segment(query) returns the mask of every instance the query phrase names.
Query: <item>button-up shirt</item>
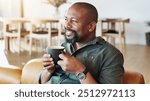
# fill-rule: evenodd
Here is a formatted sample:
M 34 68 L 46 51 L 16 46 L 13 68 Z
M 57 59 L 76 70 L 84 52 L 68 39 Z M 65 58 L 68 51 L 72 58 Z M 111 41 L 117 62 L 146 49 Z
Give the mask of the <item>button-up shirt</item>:
M 100 37 L 98 37 L 93 40 L 94 41 L 89 42 L 82 47 L 77 50 L 74 50 L 73 46 L 69 43 L 66 43 L 66 42 L 62 44 L 65 48 L 68 54 L 69 54 L 75 57 L 80 60 L 80 62 L 84 64 L 84 65 L 91 74 L 96 81 L 100 84 L 111 84 L 116 83 L 114 84 L 122 83 L 122 81 L 124 70 L 123 65 L 124 61 L 123 56 L 119 50 L 110 44 Z M 73 74 L 63 71 L 60 66 L 56 65 L 56 69 L 54 73 L 52 75 L 48 83 L 57 84 L 80 84 L 80 82 L 77 78 L 75 74 Z

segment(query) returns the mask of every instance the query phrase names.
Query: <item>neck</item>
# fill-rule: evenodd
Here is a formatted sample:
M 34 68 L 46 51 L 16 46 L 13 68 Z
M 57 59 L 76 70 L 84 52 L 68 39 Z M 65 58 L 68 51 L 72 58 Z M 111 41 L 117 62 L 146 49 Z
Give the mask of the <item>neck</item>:
M 77 42 L 76 45 L 76 49 L 78 49 L 85 45 L 85 43 L 81 43 Z
M 80 42 L 76 42 L 75 46 L 74 44 L 75 49 L 79 49 L 80 48 L 89 42 L 95 39 L 97 37 L 95 36 L 91 37 L 90 39 Z

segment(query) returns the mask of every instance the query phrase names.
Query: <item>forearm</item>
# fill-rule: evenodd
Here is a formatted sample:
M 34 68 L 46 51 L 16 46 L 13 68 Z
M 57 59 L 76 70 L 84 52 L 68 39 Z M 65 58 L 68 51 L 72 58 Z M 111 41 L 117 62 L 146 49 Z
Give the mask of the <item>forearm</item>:
M 90 72 L 89 71 L 86 75 L 86 79 L 79 82 L 82 84 L 97 84 L 96 80 L 94 79 Z
M 46 69 L 44 69 L 41 74 L 40 78 L 41 84 L 43 84 L 47 82 L 50 78 L 52 74 L 53 73 L 51 73 Z

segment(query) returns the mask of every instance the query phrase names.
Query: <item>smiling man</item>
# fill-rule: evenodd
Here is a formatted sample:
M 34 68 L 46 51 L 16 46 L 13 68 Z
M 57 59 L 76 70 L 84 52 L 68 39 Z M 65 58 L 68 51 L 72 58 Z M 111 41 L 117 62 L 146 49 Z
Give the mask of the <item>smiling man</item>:
M 40 76 L 40 83 L 62 84 L 101 84 L 116 83 L 114 84 L 122 83 L 122 79 L 124 71 L 123 65 L 124 59 L 123 61 L 123 56 L 118 49 L 117 49 L 100 37 L 96 37 L 96 26 L 98 18 L 98 13 L 95 7 L 92 5 L 88 3 L 81 2 L 77 2 L 72 5 L 69 9 L 65 17 L 65 26 L 66 32 L 65 34 L 66 42 L 62 44 L 65 48 L 65 51 L 61 54 L 59 56 L 61 60 L 58 61 L 57 64 L 54 64 L 53 59 L 50 54 L 44 54 L 43 57 L 43 70 Z

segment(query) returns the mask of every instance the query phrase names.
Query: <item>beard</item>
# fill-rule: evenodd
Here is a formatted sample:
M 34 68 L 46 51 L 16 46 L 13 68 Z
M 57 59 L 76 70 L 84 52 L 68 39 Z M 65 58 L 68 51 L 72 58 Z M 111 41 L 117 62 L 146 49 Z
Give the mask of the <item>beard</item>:
M 65 29 L 65 38 L 66 42 L 71 44 L 74 45 L 78 40 L 78 34 L 75 30 L 69 29 Z M 70 38 L 67 37 L 66 33 L 67 31 L 71 31 L 72 34 L 73 32 L 73 36 Z

